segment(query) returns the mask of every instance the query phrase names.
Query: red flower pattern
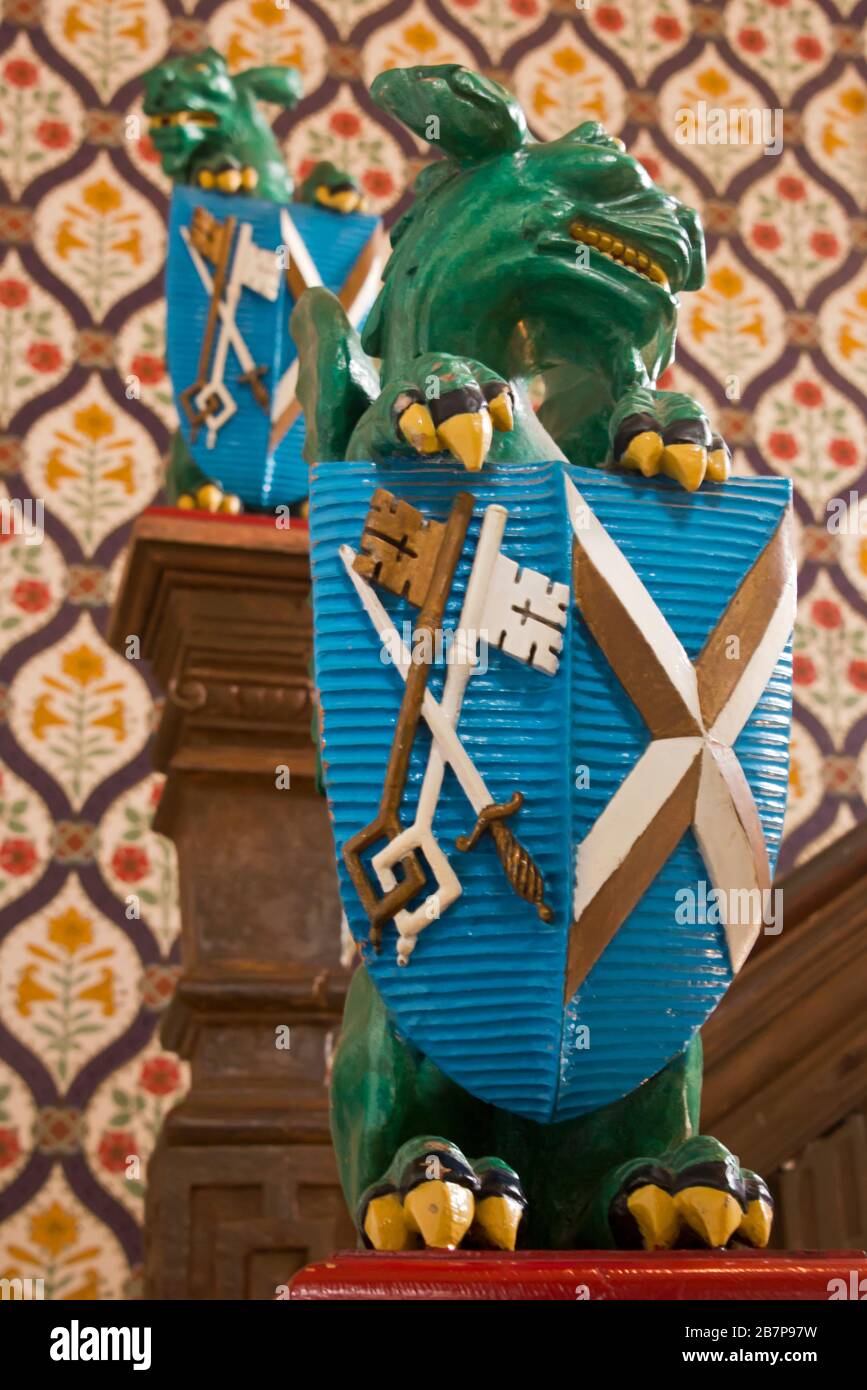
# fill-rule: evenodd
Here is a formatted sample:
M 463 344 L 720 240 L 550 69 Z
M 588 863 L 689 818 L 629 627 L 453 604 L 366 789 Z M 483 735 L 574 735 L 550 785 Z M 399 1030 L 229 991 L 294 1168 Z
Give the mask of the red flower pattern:
M 27 304 L 29 297 L 29 288 L 24 282 L 10 278 L 0 281 L 0 306 L 10 309 L 20 308 Z
M 839 240 L 831 233 L 823 231 L 816 231 L 811 235 L 809 244 L 814 253 L 822 258 L 830 258 L 836 256 L 839 250 Z
M 0 1170 L 12 1166 L 21 1155 L 22 1151 L 17 1130 L 4 1126 L 0 1131 Z
M 127 1131 L 115 1130 L 106 1132 L 103 1136 L 98 1147 L 98 1156 L 104 1168 L 110 1173 L 121 1173 L 125 1171 L 128 1158 L 138 1154 L 138 1146 L 135 1137 Z
M 22 877 L 30 873 L 38 861 L 38 855 L 35 847 L 31 841 L 20 837 L 13 837 L 5 840 L 0 846 L 0 870 L 14 877 Z
M 834 438 L 829 445 L 829 456 L 832 462 L 841 467 L 850 467 L 857 463 L 857 453 L 854 443 L 850 440 L 843 438 Z
M 813 660 L 805 655 L 796 654 L 793 658 L 793 682 L 798 685 L 809 685 L 814 683 L 817 673 Z
M 615 5 L 602 5 L 597 8 L 595 17 L 599 27 L 612 32 L 616 32 L 623 28 L 625 22 L 623 14 Z
M 158 384 L 166 377 L 166 367 L 163 359 L 151 354 L 139 354 L 132 361 L 130 365 L 130 372 L 137 377 L 143 385 L 153 386 Z
M 26 354 L 26 358 L 30 366 L 38 372 L 49 373 L 57 370 L 63 365 L 63 359 L 61 351 L 55 344 L 45 341 L 35 341 L 29 347 Z
M 19 580 L 14 587 L 12 593 L 12 600 L 15 605 L 24 612 L 35 613 L 42 611 L 49 605 L 51 598 L 49 586 L 45 582 L 34 580 Z
M 361 175 L 361 185 L 371 196 L 384 198 L 389 196 L 394 190 L 394 181 L 391 175 L 383 169 L 369 169 Z
M 139 1080 L 140 1086 L 151 1094 L 160 1096 L 169 1094 L 178 1089 L 181 1081 L 180 1067 L 176 1061 L 169 1056 L 164 1055 L 150 1059 L 143 1064 Z
M 111 866 L 116 876 L 124 882 L 134 883 L 142 879 L 148 872 L 150 868 L 150 861 L 146 851 L 134 845 L 121 845 L 116 848 L 111 858 Z
M 770 224 L 760 223 L 754 226 L 752 230 L 752 236 L 756 245 L 765 250 L 776 250 L 781 244 L 781 237 L 777 228 Z
M 45 148 L 55 150 L 64 149 L 71 143 L 72 133 L 68 125 L 64 122 L 53 120 L 44 120 L 37 126 L 36 135 L 38 140 Z
M 33 63 L 22 59 L 12 59 L 6 63 L 3 69 L 3 75 L 10 85 L 23 89 L 35 86 L 38 79 L 38 69 Z
M 810 612 L 813 622 L 818 626 L 828 630 L 838 629 L 842 624 L 842 612 L 839 605 L 830 600 L 820 600 L 813 601 Z
M 330 116 L 329 123 L 330 129 L 336 134 L 344 138 L 349 138 L 359 135 L 361 128 L 361 122 L 358 116 L 352 112 L 346 111 L 336 111 Z
M 775 431 L 770 436 L 768 443 L 769 450 L 775 457 L 784 460 L 791 459 L 797 456 L 799 449 L 798 441 L 791 433 L 784 431 Z
M 848 678 L 851 684 L 857 689 L 861 691 L 867 691 L 867 660 L 859 659 L 855 659 L 850 662 L 847 672 Z
M 794 399 L 799 405 L 809 408 L 815 408 L 822 404 L 823 398 L 822 390 L 815 383 L 805 380 L 796 383 L 793 391 Z

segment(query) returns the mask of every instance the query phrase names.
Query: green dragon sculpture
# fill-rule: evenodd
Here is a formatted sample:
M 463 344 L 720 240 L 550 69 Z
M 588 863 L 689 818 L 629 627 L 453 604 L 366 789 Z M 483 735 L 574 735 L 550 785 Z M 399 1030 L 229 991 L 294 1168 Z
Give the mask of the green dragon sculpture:
M 292 110 L 303 94 L 298 70 L 278 65 L 256 67 L 232 76 L 222 55 L 210 47 L 198 53 L 167 59 L 144 75 L 144 111 L 150 122 L 149 132 L 164 172 L 176 184 L 193 185 L 232 194 L 244 193 L 277 203 L 296 201 L 320 205 L 341 214 L 361 208 L 364 196 L 356 180 L 327 161 L 318 162 L 296 190 L 272 129 L 257 103 L 268 102 Z M 179 431 L 172 440 L 167 481 L 168 498 L 183 508 L 240 511 L 240 500 L 224 493 L 195 463 Z
M 612 464 L 650 476 L 663 472 L 693 491 L 705 477 L 721 482 L 730 474 L 730 453 L 694 399 L 655 389 L 654 382 L 673 357 L 679 291 L 700 288 L 705 271 L 703 234 L 697 214 L 657 187 L 624 146 L 592 121 L 547 144 L 532 140 L 519 105 L 503 87 L 455 65 L 388 71 L 372 84 L 374 101 L 448 156 L 422 170 L 412 210 L 395 226 L 383 289 L 360 339 L 328 291 L 308 290 L 294 310 L 291 329 L 300 351 L 299 396 L 306 414 L 308 460 L 390 459 L 408 453 L 453 454 L 471 471 L 493 463 L 567 458 L 582 465 Z M 698 1133 L 702 1067 L 700 1036 L 653 1078 L 615 1104 L 576 1119 L 544 1126 L 474 1099 L 400 1035 L 365 967 L 358 966 L 350 990 L 332 1080 L 332 1128 L 345 1192 L 366 1241 L 380 1250 L 477 1242 L 512 1249 L 520 1222 L 522 1243 L 536 1248 L 725 1246 L 731 1238 L 761 1247 L 769 1238 L 773 1207 L 766 1186 L 717 1141 Z M 544 383 L 544 402 L 534 411 L 528 391 L 534 380 Z M 464 1154 L 498 1154 L 471 1163 Z

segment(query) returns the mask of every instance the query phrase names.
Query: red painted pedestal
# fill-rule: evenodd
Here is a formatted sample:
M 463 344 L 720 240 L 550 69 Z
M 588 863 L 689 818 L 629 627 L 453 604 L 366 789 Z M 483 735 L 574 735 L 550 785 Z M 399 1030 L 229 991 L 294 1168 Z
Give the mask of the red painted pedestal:
M 842 1279 L 850 1297 L 857 1297 L 858 1284 L 867 1293 L 867 1256 L 862 1252 L 769 1252 L 747 1251 L 699 1252 L 519 1252 L 514 1254 L 478 1252 L 424 1252 L 397 1254 L 360 1251 L 338 1253 L 329 1261 L 313 1264 L 296 1274 L 290 1284 L 290 1298 L 306 1300 L 566 1300 L 808 1300 L 829 1301 L 831 1280 Z

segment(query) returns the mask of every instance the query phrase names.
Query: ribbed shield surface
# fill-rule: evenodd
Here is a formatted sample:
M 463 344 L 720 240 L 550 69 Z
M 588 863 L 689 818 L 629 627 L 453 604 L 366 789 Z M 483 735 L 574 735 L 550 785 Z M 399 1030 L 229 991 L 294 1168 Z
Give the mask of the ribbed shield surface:
M 609 923 L 607 944 L 573 990 L 577 961 L 586 945 L 574 915 L 587 862 L 580 849 L 655 738 L 646 719 L 592 632 L 574 592 L 575 550 L 589 521 L 619 565 L 621 559 L 682 648 L 690 670 L 721 621 L 748 640 L 749 619 L 732 600 L 787 520 L 791 485 L 780 479 L 741 479 L 688 495 L 666 479 L 647 481 L 553 462 L 490 468 L 473 476 L 445 462 L 410 461 L 385 468 L 362 462 L 319 464 L 312 476 L 312 553 L 317 682 L 322 706 L 327 790 L 333 817 L 343 900 L 354 937 L 366 944 L 370 925 L 341 859 L 343 844 L 376 816 L 403 684 L 362 608 L 339 555 L 341 544 L 357 548 L 374 489 L 384 488 L 440 522 L 459 488 L 474 493 L 476 509 L 446 611 L 445 629 L 455 629 L 484 509 L 496 501 L 508 510 L 501 552 L 571 589 L 560 669 L 551 676 L 490 647 L 469 681 L 457 733 L 495 801 L 504 802 L 519 789 L 524 806 L 509 822 L 543 874 L 553 919 L 546 923 L 509 885 L 489 835 L 465 854 L 454 848 L 476 819 L 451 768 L 447 769 L 432 829 L 461 881 L 462 896 L 422 930 L 407 966 L 397 964 L 395 927 L 386 925 L 378 954 L 365 945 L 365 961 L 401 1031 L 459 1084 L 482 1099 L 542 1123 L 566 1119 L 610 1103 L 639 1085 L 683 1049 L 732 982 L 734 958 L 724 925 L 707 906 L 710 872 L 689 823 L 623 920 Z M 787 789 L 792 663 L 784 631 L 763 685 L 752 694 L 733 750 L 754 799 L 771 869 L 779 846 Z M 424 724 L 416 737 L 399 819 L 411 825 L 432 741 Z M 378 594 L 399 629 L 411 631 L 417 609 L 379 589 Z M 646 808 L 628 805 L 625 792 L 616 820 L 625 845 Z M 439 700 L 446 668 L 441 660 L 431 672 L 429 689 Z M 683 915 L 683 890 L 691 890 L 693 911 Z M 704 743 L 719 749 L 720 730 Z M 618 596 L 629 606 L 635 590 Z

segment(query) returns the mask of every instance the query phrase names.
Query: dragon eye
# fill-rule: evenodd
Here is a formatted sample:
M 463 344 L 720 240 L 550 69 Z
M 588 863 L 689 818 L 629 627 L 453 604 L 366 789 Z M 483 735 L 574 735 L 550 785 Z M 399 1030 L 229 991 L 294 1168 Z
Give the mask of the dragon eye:
M 208 72 L 208 65 L 204 63 L 197 63 L 193 69 L 197 72 Z

